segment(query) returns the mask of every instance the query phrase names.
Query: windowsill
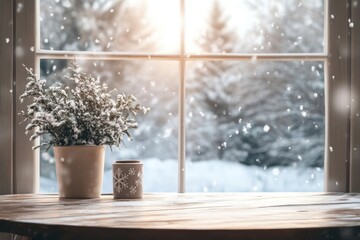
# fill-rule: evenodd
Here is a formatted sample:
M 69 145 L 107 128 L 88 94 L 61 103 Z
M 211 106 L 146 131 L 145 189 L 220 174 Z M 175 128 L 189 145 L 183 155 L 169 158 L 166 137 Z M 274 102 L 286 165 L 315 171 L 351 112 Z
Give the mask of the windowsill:
M 120 236 L 124 239 L 254 239 L 268 239 L 272 237 L 279 239 L 324 239 L 330 235 L 335 239 L 354 239 L 360 231 L 360 223 L 358 219 L 360 212 L 360 194 L 324 193 L 189 193 L 185 194 L 171 193 L 144 194 L 143 199 L 134 201 L 114 200 L 112 195 L 104 195 L 98 199 L 59 199 L 58 195 L 40 194 L 6 195 L 0 197 L 0 232 L 10 232 L 31 237 L 39 238 L 96 239 L 112 239 Z M 344 230 L 349 235 L 343 236 Z

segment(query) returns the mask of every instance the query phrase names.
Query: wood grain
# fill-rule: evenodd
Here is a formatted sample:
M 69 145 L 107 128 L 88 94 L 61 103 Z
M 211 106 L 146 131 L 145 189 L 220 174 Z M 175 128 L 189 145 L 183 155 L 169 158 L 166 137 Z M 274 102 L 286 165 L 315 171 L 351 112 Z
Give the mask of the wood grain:
M 57 195 L 10 195 L 0 196 L 0 232 L 10 232 L 28 236 L 34 239 L 113 239 L 117 237 L 124 239 L 360 239 L 360 194 L 294 193 L 203 193 L 177 194 L 145 194 L 143 199 L 134 201 L 115 200 L 110 196 L 103 196 L 99 199 L 79 200 L 59 199 Z

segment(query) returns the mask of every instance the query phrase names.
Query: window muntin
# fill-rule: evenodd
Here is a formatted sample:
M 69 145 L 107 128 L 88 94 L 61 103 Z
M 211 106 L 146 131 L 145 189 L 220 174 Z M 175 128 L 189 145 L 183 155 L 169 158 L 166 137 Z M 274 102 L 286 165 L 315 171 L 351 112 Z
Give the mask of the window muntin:
M 250 42 L 250 47 L 247 48 L 245 43 L 242 43 L 238 45 L 243 47 L 239 48 L 241 49 L 248 49 L 248 51 L 244 51 L 244 53 L 250 53 L 244 58 L 243 59 L 240 55 L 237 59 L 242 61 L 247 59 L 249 60 L 257 60 L 257 57 L 254 54 L 252 58 L 252 53 L 270 53 L 270 55 L 267 55 L 267 60 L 277 60 L 275 59 L 282 60 L 280 59 L 279 59 L 279 55 L 273 55 L 272 57 L 271 53 L 286 53 L 296 53 L 292 56 L 293 60 L 299 61 L 300 60 L 304 61 L 308 57 L 306 56 L 311 56 L 312 53 L 323 52 L 323 45 L 324 39 L 323 41 L 324 26 L 322 26 L 322 30 L 318 31 L 317 39 L 322 39 L 318 41 L 316 41 L 310 46 L 313 46 L 315 50 L 308 49 L 305 51 L 291 50 L 289 43 L 295 43 L 288 40 L 284 42 L 288 44 L 283 46 L 290 47 L 286 50 L 284 50 L 285 48 L 286 47 L 282 48 L 282 45 L 278 45 L 281 47 L 275 48 L 260 49 L 264 51 L 259 51 L 258 47 L 255 52 L 255 48 L 251 46 L 251 44 L 252 44 L 256 43 L 258 46 L 258 42 L 254 41 L 250 38 L 249 37 L 248 42 Z M 215 45 L 211 42 L 207 41 L 203 42 L 206 44 L 212 44 L 213 46 L 214 47 L 210 49 L 216 49 L 213 51 L 204 51 L 202 52 L 209 53 L 220 53 L 220 58 L 223 56 L 225 59 L 227 55 L 228 57 L 227 53 L 242 53 L 242 51 L 234 50 L 227 51 L 222 48 L 215 42 Z M 130 47 L 130 48 L 123 49 L 119 48 L 120 49 L 116 49 L 113 51 L 126 51 L 130 49 L 131 49 L 127 56 L 132 56 L 132 58 L 136 59 L 137 57 L 136 53 L 139 53 L 139 51 L 143 51 L 145 49 L 141 48 L 134 48 Z M 42 52 L 40 50 L 39 54 L 40 58 L 43 57 L 48 58 L 47 55 L 52 55 L 53 58 L 56 54 L 59 58 L 63 58 L 64 56 L 63 55 L 62 57 L 61 52 L 59 52 L 53 55 L 51 51 L 47 52 L 49 51 Z M 98 48 L 90 48 L 86 49 L 85 50 L 89 51 L 95 56 L 97 51 L 109 51 L 104 48 L 104 45 L 98 44 L 102 46 L 103 47 Z M 157 50 L 151 50 L 151 57 L 149 54 L 149 59 L 151 59 L 154 55 L 156 59 L 156 54 L 159 52 L 163 52 L 162 49 L 166 49 L 164 44 L 160 45 L 161 47 Z M 166 57 L 170 60 L 181 61 L 181 55 L 174 55 L 170 56 L 170 55 Z M 186 48 L 187 46 L 186 52 L 190 52 L 192 49 L 191 50 L 191 46 L 192 45 L 187 42 Z M 79 48 L 65 48 L 59 50 L 84 50 L 78 47 Z M 119 52 L 115 52 L 116 57 L 120 59 L 121 59 L 123 53 Z M 191 164 L 189 164 L 189 166 L 185 169 L 183 170 L 186 170 L 187 174 L 190 173 Z M 185 58 L 185 62 L 187 60 L 187 56 L 189 60 L 190 60 L 192 56 L 187 54 Z M 319 59 L 325 60 L 326 56 L 320 56 Z M 151 191 L 161 191 L 161 189 L 151 189 Z M 185 31 L 186 31 L 186 27 L 191 25 L 191 23 L 187 22 L 187 26 L 185 26 Z M 173 51 L 169 50 L 169 48 L 164 52 L 170 53 Z M 204 62 L 207 58 L 206 54 L 202 56 L 204 57 Z M 199 52 L 199 47 L 197 50 L 195 47 L 194 52 Z M 43 47 L 43 49 L 51 50 L 51 48 L 49 48 Z M 176 172 L 175 170 L 171 175 L 175 176 Z M 188 3 L 191 8 L 191 4 L 189 2 L 186 2 L 186 7 Z M 179 42 L 175 40 L 175 44 L 176 46 Z M 180 105 L 186 103 L 184 102 L 179 102 Z M 187 37 L 189 34 L 189 32 L 185 32 Z M 301 44 L 301 46 L 307 46 L 307 44 Z M 323 19 L 322 18 L 318 20 L 320 23 Z M 188 65 L 191 65 L 191 61 L 186 63 L 188 63 Z M 65 52 L 64 55 L 68 54 L 70 52 Z M 256 65 L 260 63 L 258 60 L 255 65 Z M 40 39 L 40 44 L 44 40 Z M 76 52 L 73 52 L 74 56 L 76 56 Z M 199 189 L 206 190 L 205 188 L 201 188 Z M 180 161 L 184 161 L 184 159 L 180 159 Z M 209 5 L 212 5 L 212 1 L 211 4 L 209 1 Z M 280 51 L 275 50 L 280 48 Z M 197 44 L 193 44 L 194 47 Z M 177 47 L 176 47 L 172 49 L 177 49 Z M 131 53 L 135 51 L 135 54 Z M 295 55 L 298 53 L 300 53 L 299 55 Z M 197 60 L 201 60 L 201 57 Z M 177 97 L 173 98 L 177 100 Z M 170 171 L 170 168 L 166 171 Z M 187 184 L 192 184 L 192 182 L 191 182 Z M 173 1 L 176 2 L 181 2 L 179 1 Z M 47 41 L 49 44 L 49 39 Z M 176 27 L 173 28 L 176 30 Z M 56 50 L 54 47 L 52 48 Z M 67 58 L 69 56 L 65 56 Z M 180 78 L 180 82 L 182 81 Z M 179 144 L 181 145 L 181 141 Z M 217 146 L 213 147 L 217 148 Z M 56 39 L 56 36 L 55 38 L 52 39 Z M 221 4 L 223 4 L 222 1 Z M 283 4 L 283 2 L 280 3 Z M 181 73 L 178 74 L 181 75 Z M 187 40 L 188 42 L 188 37 Z M 294 44 L 297 45 L 299 44 Z M 261 58 L 260 56 L 259 59 Z M 251 189 L 254 190 L 256 189 Z M 250 59 L 249 58 L 250 55 Z

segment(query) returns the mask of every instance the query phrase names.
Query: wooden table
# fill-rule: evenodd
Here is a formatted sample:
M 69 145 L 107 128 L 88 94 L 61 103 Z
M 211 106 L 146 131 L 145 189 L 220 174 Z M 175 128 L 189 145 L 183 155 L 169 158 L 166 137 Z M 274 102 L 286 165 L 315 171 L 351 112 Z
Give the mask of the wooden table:
M 360 239 L 360 194 L 293 193 L 205 193 L 171 194 L 145 194 L 143 200 L 131 201 L 124 201 L 114 200 L 111 195 L 103 196 L 99 199 L 81 200 L 59 199 L 57 195 L 8 195 L 0 196 L 0 232 L 9 232 L 27 236 L 36 239 L 129 239 L 145 240 L 149 239 L 184 240 L 198 239 L 202 240 L 245 239 L 304 239 L 308 240 L 319 239 Z

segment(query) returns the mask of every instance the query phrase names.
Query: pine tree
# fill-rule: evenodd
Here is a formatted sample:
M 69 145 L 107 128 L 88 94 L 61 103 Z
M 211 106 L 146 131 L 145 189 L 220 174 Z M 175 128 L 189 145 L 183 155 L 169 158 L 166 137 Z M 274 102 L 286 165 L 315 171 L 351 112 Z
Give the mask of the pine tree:
M 264 86 L 251 94 L 258 97 L 256 101 L 260 104 L 254 107 L 256 114 L 250 117 L 253 123 L 252 130 L 248 136 L 248 140 L 254 139 L 248 152 L 248 157 L 244 164 L 259 164 L 268 166 L 281 165 L 290 165 L 323 166 L 324 130 L 324 98 L 323 67 L 320 62 L 270 62 L 265 64 L 260 62 L 248 68 L 252 73 L 256 72 L 257 77 L 249 76 L 252 80 L 252 84 Z M 283 1 L 281 5 L 274 2 L 263 1 L 251 6 L 257 10 L 260 21 L 251 38 L 257 39 L 254 49 L 260 52 L 277 53 L 321 52 L 323 38 L 321 33 L 322 26 L 321 21 L 313 22 L 324 18 L 320 12 L 313 9 L 321 9 L 322 6 L 314 6 L 312 1 L 306 1 L 296 4 L 292 1 Z M 262 131 L 265 124 L 272 128 L 269 132 Z M 246 140 L 242 139 L 238 144 L 242 144 Z M 271 109 L 265 108 L 272 105 Z M 261 102 L 267 103 L 262 106 Z
M 232 105 L 230 96 L 236 92 L 232 87 L 237 78 L 233 78 L 233 64 L 225 61 L 204 61 L 196 65 L 193 75 L 189 79 L 187 87 L 188 100 L 187 105 L 187 111 L 189 112 L 188 125 L 189 130 L 187 136 L 189 140 L 187 146 L 187 150 L 194 160 L 199 160 L 211 158 L 215 158 L 222 159 L 226 147 L 227 117 L 231 111 Z M 228 19 L 224 14 L 220 4 L 215 0 L 208 18 L 205 34 L 198 40 L 198 45 L 202 52 L 211 53 L 230 53 L 236 51 L 235 47 L 237 42 L 236 36 L 233 30 L 228 27 Z M 208 129 L 216 129 L 216 135 L 211 134 Z

